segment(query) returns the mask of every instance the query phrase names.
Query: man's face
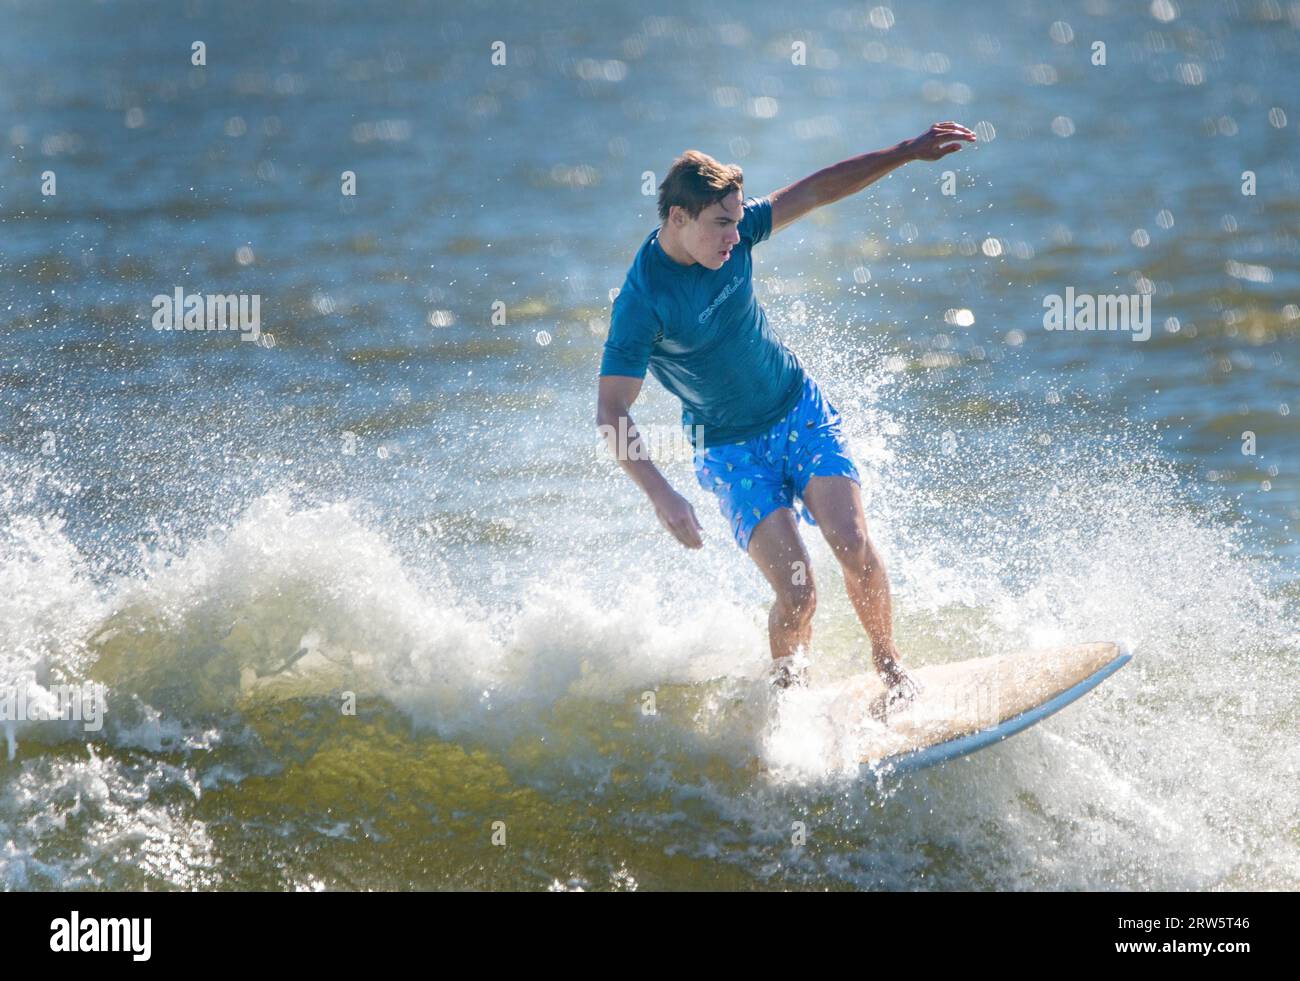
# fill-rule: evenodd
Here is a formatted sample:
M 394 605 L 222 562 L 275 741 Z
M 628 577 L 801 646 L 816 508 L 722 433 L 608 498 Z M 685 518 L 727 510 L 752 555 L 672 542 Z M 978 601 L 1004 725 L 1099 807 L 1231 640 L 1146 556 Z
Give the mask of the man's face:
M 701 211 L 693 221 L 683 209 L 675 206 L 673 210 L 673 220 L 678 224 L 679 240 L 694 260 L 709 269 L 718 269 L 730 259 L 732 249 L 740 240 L 737 228 L 743 214 L 743 196 L 740 189 Z

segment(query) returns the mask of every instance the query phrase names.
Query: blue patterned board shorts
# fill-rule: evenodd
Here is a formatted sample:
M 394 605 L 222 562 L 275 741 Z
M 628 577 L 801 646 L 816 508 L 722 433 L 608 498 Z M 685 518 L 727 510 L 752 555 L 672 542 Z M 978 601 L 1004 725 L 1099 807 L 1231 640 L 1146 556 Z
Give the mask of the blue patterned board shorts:
M 860 485 L 861 480 L 840 427 L 840 415 L 809 375 L 805 377 L 803 391 L 795 407 L 766 433 L 743 441 L 710 446 L 694 454 L 694 469 L 701 487 L 719 496 L 721 514 L 728 522 L 738 547 L 747 552 L 751 536 L 761 520 L 780 507 L 795 507 L 796 517 L 815 527 L 816 522 L 802 501 L 802 494 L 811 476 L 848 476 Z

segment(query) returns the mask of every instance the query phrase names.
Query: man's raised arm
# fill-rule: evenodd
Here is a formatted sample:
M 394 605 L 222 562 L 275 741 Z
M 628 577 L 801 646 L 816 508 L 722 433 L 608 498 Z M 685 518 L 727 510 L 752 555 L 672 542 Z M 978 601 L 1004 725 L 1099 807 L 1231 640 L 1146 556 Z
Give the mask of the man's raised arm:
M 913 160 L 937 160 L 961 148 L 961 140 L 975 142 L 974 132 L 961 125 L 950 121 L 935 124 L 922 135 L 891 147 L 850 158 L 816 172 L 770 195 L 772 210 L 772 234 L 818 207 L 832 203 L 861 190 L 903 164 Z

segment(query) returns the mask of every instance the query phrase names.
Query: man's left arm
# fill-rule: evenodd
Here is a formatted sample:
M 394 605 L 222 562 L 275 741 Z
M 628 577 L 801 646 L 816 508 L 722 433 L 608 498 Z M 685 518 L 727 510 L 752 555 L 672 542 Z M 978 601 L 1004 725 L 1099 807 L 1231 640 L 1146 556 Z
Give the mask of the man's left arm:
M 960 141 L 975 142 L 974 132 L 961 125 L 950 121 L 935 124 L 922 135 L 891 147 L 850 158 L 816 172 L 770 195 L 772 214 L 772 234 L 818 207 L 831 203 L 858 192 L 898 167 L 912 160 L 937 160 L 962 148 Z

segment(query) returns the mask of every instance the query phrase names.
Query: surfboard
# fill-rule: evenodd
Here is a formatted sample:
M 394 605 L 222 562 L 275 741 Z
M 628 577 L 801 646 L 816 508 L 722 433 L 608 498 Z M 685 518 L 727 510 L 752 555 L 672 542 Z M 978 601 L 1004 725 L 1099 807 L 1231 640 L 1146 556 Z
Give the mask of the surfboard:
M 859 741 L 861 764 L 874 770 L 905 773 L 944 763 L 996 743 L 1036 723 L 1082 697 L 1129 661 L 1132 653 L 1122 643 L 1098 642 L 987 657 L 907 670 L 921 684 L 920 694 L 902 705 L 888 706 L 883 681 L 873 672 L 849 678 L 830 702 L 832 717 L 847 725 Z

